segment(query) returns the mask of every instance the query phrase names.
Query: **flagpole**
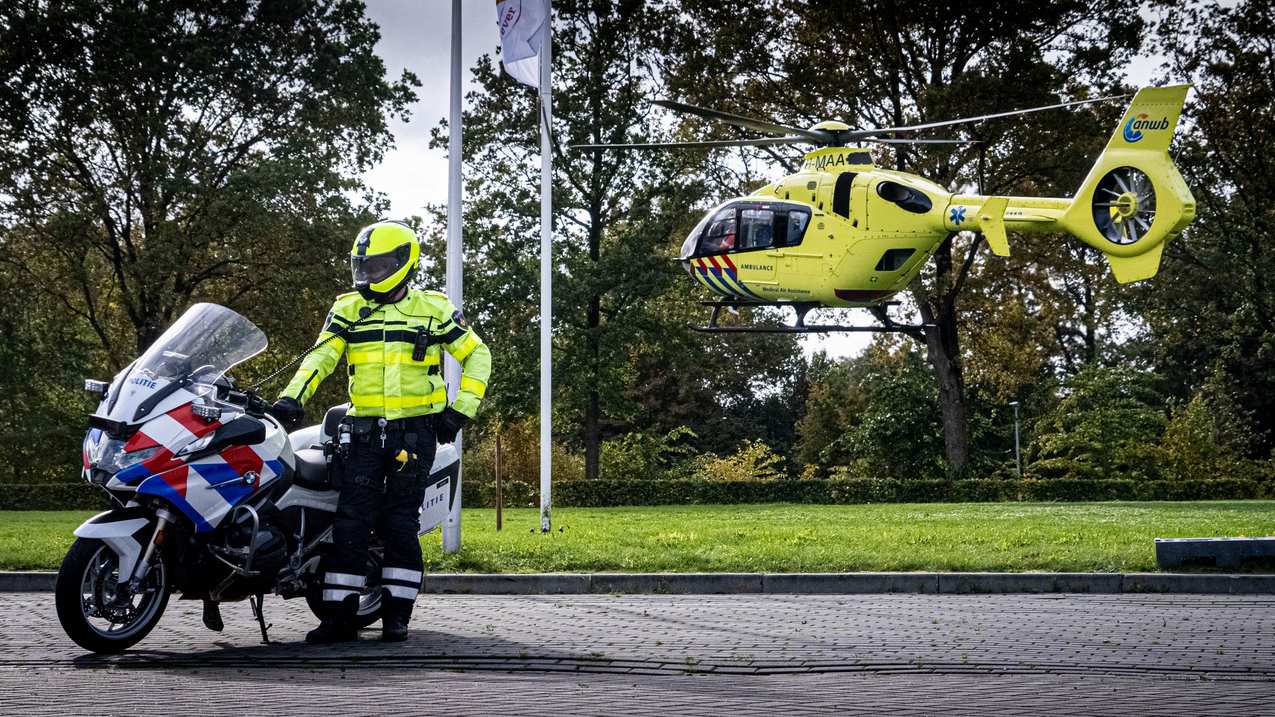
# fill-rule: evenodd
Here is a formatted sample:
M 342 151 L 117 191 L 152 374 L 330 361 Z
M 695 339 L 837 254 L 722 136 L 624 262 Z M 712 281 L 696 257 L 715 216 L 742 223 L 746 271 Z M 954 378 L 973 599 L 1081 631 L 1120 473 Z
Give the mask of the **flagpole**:
M 461 185 L 462 149 L 461 34 L 462 30 L 461 0 L 451 0 L 451 56 L 449 136 L 449 170 L 446 245 L 446 289 L 451 302 L 459 308 L 463 308 L 463 273 Z M 443 553 L 459 552 L 461 541 L 461 476 L 462 434 L 458 431 L 454 444 L 458 462 L 454 494 L 442 532 Z M 445 366 L 445 381 L 448 388 L 449 402 L 455 399 L 460 379 L 460 366 L 455 360 L 447 355 Z
M 546 16 L 542 24 L 539 90 L 541 137 L 541 175 L 540 352 L 541 369 L 540 384 L 540 523 L 542 532 L 549 532 L 551 524 L 552 416 L 551 412 L 552 394 L 552 323 L 552 203 L 551 100 L 551 44 L 552 0 L 545 0 Z

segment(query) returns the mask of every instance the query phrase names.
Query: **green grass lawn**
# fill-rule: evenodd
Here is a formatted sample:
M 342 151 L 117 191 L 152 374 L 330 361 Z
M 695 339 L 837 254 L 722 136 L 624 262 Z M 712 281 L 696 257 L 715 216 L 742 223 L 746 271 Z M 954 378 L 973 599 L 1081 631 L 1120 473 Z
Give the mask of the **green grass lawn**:
M 437 532 L 422 538 L 428 571 L 521 572 L 558 571 L 1027 571 L 1155 571 L 1153 537 L 1275 536 L 1275 501 L 1236 501 L 1232 502 L 1032 504 L 1028 503 L 811 506 L 789 504 L 558 509 L 552 534 L 538 534 L 538 513 L 531 509 L 505 510 L 503 532 L 495 532 L 493 509 L 464 510 L 464 547 L 459 555 L 442 555 Z M 0 512 L 0 569 L 56 569 L 72 538 L 71 531 L 88 514 L 80 512 Z

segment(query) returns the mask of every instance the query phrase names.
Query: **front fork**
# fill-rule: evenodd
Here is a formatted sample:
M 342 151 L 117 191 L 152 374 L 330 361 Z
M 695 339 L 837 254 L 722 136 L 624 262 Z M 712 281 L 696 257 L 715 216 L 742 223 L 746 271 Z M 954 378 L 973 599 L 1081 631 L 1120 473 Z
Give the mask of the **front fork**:
M 139 592 L 151 568 L 152 560 L 156 549 L 162 546 L 164 539 L 164 528 L 175 520 L 175 516 L 164 507 L 156 511 L 157 523 L 151 537 L 144 550 L 142 557 L 134 567 L 133 574 L 129 576 L 128 583 L 129 592 L 133 594 Z M 120 576 L 122 583 L 125 576 Z

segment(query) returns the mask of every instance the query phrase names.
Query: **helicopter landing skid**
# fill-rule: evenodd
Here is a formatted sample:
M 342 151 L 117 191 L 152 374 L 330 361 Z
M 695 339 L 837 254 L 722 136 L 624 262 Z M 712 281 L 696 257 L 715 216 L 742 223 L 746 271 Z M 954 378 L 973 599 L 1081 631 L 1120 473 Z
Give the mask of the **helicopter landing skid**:
M 926 325 L 897 324 L 888 316 L 887 308 L 901 303 L 897 301 L 883 302 L 868 308 L 881 323 L 874 326 L 850 326 L 830 324 L 807 324 L 804 319 L 810 311 L 819 308 L 827 308 L 816 302 L 763 302 L 726 299 L 728 300 L 701 301 L 701 305 L 712 308 L 708 324 L 704 326 L 689 325 L 692 330 L 705 333 L 758 333 L 781 334 L 852 332 L 902 333 L 918 336 L 923 334 Z M 787 307 L 796 311 L 796 322 L 792 325 L 764 326 L 722 326 L 718 322 L 721 309 L 734 310 L 743 307 L 755 307 L 760 306 Z

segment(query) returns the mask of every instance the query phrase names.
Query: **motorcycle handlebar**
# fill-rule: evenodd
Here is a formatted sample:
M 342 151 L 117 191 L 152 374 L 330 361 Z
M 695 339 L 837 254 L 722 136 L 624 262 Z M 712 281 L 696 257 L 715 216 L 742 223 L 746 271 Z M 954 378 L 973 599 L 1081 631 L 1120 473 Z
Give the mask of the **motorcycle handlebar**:
M 247 389 L 226 388 L 223 400 L 234 405 L 242 407 L 247 414 L 260 419 L 265 416 L 269 405 L 252 391 Z

